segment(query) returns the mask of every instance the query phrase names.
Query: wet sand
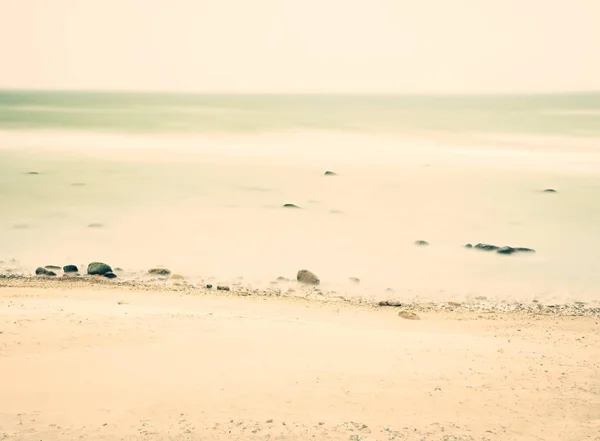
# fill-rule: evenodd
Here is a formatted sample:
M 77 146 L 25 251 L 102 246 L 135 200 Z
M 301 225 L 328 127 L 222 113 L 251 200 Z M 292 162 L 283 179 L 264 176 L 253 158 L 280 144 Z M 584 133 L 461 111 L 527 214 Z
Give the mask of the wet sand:
M 240 297 L 234 294 L 188 294 L 165 289 L 134 289 L 117 285 L 57 284 L 45 289 L 41 282 L 0 281 L 0 439 L 14 440 L 67 439 L 104 440 L 226 440 L 235 439 L 310 440 L 600 440 L 600 331 L 599 318 L 459 311 L 418 312 L 421 320 L 403 320 L 395 308 L 376 308 L 337 302 L 320 302 L 294 298 Z

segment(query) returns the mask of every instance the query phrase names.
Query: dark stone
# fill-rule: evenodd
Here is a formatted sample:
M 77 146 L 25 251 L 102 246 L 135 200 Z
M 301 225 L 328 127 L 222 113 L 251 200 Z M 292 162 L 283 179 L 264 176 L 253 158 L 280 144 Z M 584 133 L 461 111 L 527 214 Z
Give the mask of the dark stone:
M 73 265 L 67 265 L 63 267 L 64 274 L 65 273 L 75 273 L 79 271 L 77 266 Z
M 469 243 L 465 245 L 465 249 L 466 248 L 470 249 L 473 248 L 473 245 Z
M 26 173 L 29 175 L 39 175 L 39 172 L 33 171 L 31 171 Z
M 230 291 L 230 288 L 227 286 L 217 286 L 217 290 L 222 291 Z
M 479 243 L 473 247 L 480 250 L 489 251 L 497 251 L 500 247 L 494 245 Z
M 303 269 L 299 270 L 297 274 L 297 278 L 298 282 L 311 285 L 319 285 L 320 283 L 320 279 L 313 273 L 307 270 Z
M 414 242 L 415 245 L 420 246 L 427 246 L 430 244 L 426 241 L 422 240 L 418 240 Z
M 55 274 L 54 272 L 41 267 L 38 267 L 35 272 L 37 274 L 35 275 L 46 276 L 56 276 L 56 272 Z
M 88 225 L 88 228 L 102 228 L 104 225 L 100 223 L 93 223 Z
M 556 193 L 558 192 L 554 189 L 549 188 L 542 191 L 545 193 Z
M 290 208 L 299 209 L 300 207 L 296 205 L 287 203 L 283 205 L 283 208 Z
M 61 270 L 61 267 L 59 266 L 51 265 L 47 265 L 43 268 L 50 270 Z
M 512 254 L 516 252 L 524 252 L 528 253 L 535 252 L 535 250 L 528 248 L 518 247 L 514 248 L 512 247 L 506 246 L 497 250 L 497 253 L 502 254 Z
M 533 249 L 522 247 L 517 247 L 516 246 L 515 251 L 520 252 L 524 252 L 535 253 L 535 250 Z
M 327 171 L 323 174 L 326 176 L 337 176 L 337 173 L 336 173 L 332 171 Z
M 93 262 L 88 265 L 87 273 L 91 275 L 104 275 L 107 273 L 112 273 L 112 268 L 108 265 L 103 263 L 97 262 Z
M 208 289 L 212 289 L 213 287 L 213 285 L 211 284 L 207 284 L 206 287 Z
M 165 268 L 153 268 L 149 270 L 148 273 L 152 275 L 165 276 L 169 276 L 171 273 L 171 271 Z
M 109 278 L 107 279 L 112 279 L 117 278 L 117 275 L 112 272 L 108 272 L 104 274 L 104 277 Z
M 386 300 L 385 301 L 381 301 L 377 304 L 380 306 L 385 307 L 402 307 L 403 305 L 401 302 L 392 300 Z

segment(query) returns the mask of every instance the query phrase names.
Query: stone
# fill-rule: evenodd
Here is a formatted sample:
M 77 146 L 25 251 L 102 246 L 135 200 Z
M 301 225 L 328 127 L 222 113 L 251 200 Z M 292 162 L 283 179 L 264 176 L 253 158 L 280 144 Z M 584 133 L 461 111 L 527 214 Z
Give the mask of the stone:
M 54 272 L 42 267 L 38 267 L 35 272 L 37 274 L 35 275 L 44 276 L 56 276 L 56 272 L 55 274 Z
M 360 284 L 360 279 L 356 277 L 350 277 L 349 279 L 352 283 L 356 284 Z
M 107 279 L 112 279 L 117 278 L 117 275 L 112 272 L 108 272 L 104 274 L 104 277 L 109 278 Z
M 469 243 L 465 245 L 465 249 L 466 248 L 470 249 L 473 248 L 473 245 Z
M 494 245 L 479 243 L 478 244 L 474 246 L 474 248 L 485 251 L 497 251 L 500 247 Z
M 50 270 L 61 270 L 61 267 L 60 266 L 52 265 L 47 265 L 43 268 Z
M 543 192 L 546 193 L 557 193 L 557 190 L 550 188 L 546 189 L 544 189 Z
M 513 249 L 518 252 L 535 253 L 535 250 L 533 249 L 522 247 L 517 247 Z
M 93 262 L 88 265 L 87 272 L 90 275 L 104 275 L 107 273 L 112 273 L 112 268 L 108 265 L 104 263 L 98 262 Z
M 398 313 L 398 316 L 404 319 L 411 320 L 420 320 L 420 317 L 415 313 L 411 311 L 403 310 Z
M 230 288 L 227 286 L 217 286 L 217 290 L 222 291 L 230 291 Z
M 450 301 L 448 303 L 449 306 L 458 307 L 462 306 L 460 302 Z
M 332 171 L 326 171 L 324 174 L 324 176 L 337 176 L 337 173 L 336 173 Z
M 378 304 L 378 306 L 385 307 L 402 307 L 403 305 L 400 301 L 390 300 L 383 300 L 385 301 L 380 301 Z
M 212 289 L 213 287 L 213 285 L 211 284 L 207 284 L 206 287 L 208 289 Z
M 502 247 L 497 250 L 497 253 L 502 254 L 509 255 L 518 252 L 524 252 L 528 253 L 535 252 L 535 250 L 528 248 L 519 247 L 513 248 L 514 247 L 504 246 L 506 247 Z
M 103 228 L 104 225 L 100 223 L 92 223 L 88 225 L 88 228 Z
M 168 276 L 172 273 L 171 272 L 169 269 L 163 268 L 153 268 L 149 270 L 148 269 L 148 274 L 162 276 Z
M 291 204 L 287 203 L 283 205 L 283 208 L 288 208 L 299 209 L 300 207 L 294 204 Z
M 288 282 L 289 280 L 289 279 L 285 277 L 280 276 L 275 280 L 278 282 Z
M 297 281 L 304 284 L 315 285 L 319 285 L 320 283 L 320 279 L 313 273 L 305 269 L 303 269 L 298 271 L 297 276 Z
M 33 171 L 31 171 L 26 174 L 30 175 L 39 175 L 39 172 Z
M 420 246 L 427 246 L 430 244 L 426 241 L 422 240 L 418 240 L 414 242 L 415 245 Z
M 184 280 L 184 276 L 179 274 L 173 274 L 171 277 L 172 280 Z
M 506 246 L 499 248 L 496 252 L 499 254 L 503 254 L 508 255 L 514 253 L 516 250 L 514 248 L 507 246 Z

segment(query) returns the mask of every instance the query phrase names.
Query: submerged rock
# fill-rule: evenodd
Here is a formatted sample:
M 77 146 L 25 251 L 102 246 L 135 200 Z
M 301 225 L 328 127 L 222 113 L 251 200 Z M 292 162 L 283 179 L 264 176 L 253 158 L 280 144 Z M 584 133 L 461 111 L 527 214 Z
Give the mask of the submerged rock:
M 303 269 L 298 271 L 297 276 L 297 281 L 301 283 L 312 285 L 319 285 L 320 283 L 320 279 L 313 273 L 305 269 Z
M 79 271 L 77 266 L 75 265 L 67 265 L 63 267 L 63 272 L 66 273 L 75 273 Z
M 474 248 L 485 251 L 497 251 L 500 247 L 494 245 L 479 243 L 478 244 L 474 246 Z
M 287 203 L 283 205 L 283 208 L 287 208 L 300 209 L 300 207 L 294 204 L 291 204 Z
M 104 263 L 97 262 L 93 262 L 88 265 L 87 273 L 91 275 L 104 275 L 108 273 L 112 273 L 112 268 L 108 265 Z
M 414 242 L 415 245 L 420 246 L 427 246 L 430 244 L 426 241 L 422 240 L 418 240 Z
M 518 252 L 535 252 L 535 250 L 528 248 L 518 247 L 514 248 L 509 246 L 505 246 L 498 249 L 497 252 L 499 254 L 503 254 L 507 255 L 512 254 Z
M 42 267 L 38 267 L 35 272 L 37 274 L 35 275 L 46 276 L 56 276 L 56 272 L 55 274 L 54 272 Z
M 149 270 L 148 269 L 148 274 L 162 276 L 168 276 L 172 273 L 171 272 L 169 269 L 163 268 L 153 268 Z
M 108 272 L 104 274 L 104 277 L 109 278 L 107 279 L 112 279 L 117 278 L 117 275 L 112 272 Z
M 332 171 L 326 171 L 324 174 L 324 176 L 337 176 L 337 173 L 336 173 Z

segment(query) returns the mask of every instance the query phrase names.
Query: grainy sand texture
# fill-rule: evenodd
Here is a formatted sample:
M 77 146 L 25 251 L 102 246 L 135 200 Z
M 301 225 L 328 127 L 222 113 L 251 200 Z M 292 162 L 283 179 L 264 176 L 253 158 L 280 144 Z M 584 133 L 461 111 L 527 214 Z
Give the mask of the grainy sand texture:
M 404 320 L 395 308 L 377 308 L 330 301 L 322 302 L 290 298 L 240 297 L 232 293 L 185 294 L 166 289 L 148 291 L 112 285 L 56 284 L 51 288 L 41 288 L 39 283 L 0 282 L 0 439 L 5 440 L 411 440 L 545 440 L 578 441 L 600 439 L 600 325 L 597 317 L 554 316 L 529 314 L 446 311 L 418 312 L 420 320 Z

